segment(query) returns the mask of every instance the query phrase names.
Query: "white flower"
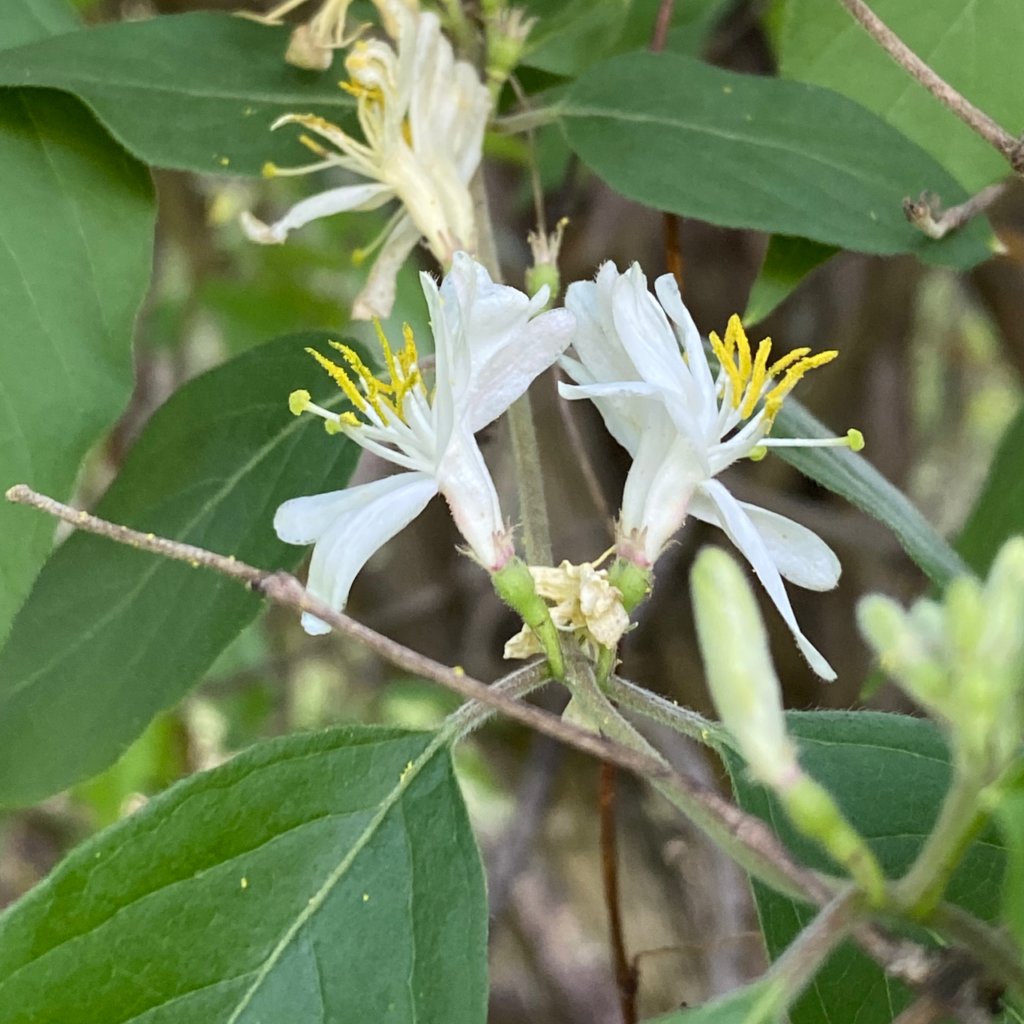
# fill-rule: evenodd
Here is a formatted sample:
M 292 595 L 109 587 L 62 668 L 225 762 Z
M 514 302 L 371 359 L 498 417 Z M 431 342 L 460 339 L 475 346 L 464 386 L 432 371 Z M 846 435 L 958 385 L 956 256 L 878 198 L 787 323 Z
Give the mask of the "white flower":
M 841 566 L 831 549 L 814 533 L 786 517 L 735 499 L 715 477 L 741 457 L 759 458 L 771 446 L 863 445 L 855 430 L 847 438 L 823 440 L 771 440 L 767 438 L 783 399 L 807 370 L 832 360 L 835 351 L 810 356 L 807 349 L 796 349 L 769 366 L 771 342 L 765 338 L 754 355 L 738 318 L 731 318 L 724 342 L 712 333 L 711 342 L 721 366 L 713 376 L 699 334 L 670 274 L 657 279 L 656 288 L 661 304 L 648 292 L 646 278 L 636 263 L 621 276 L 613 263 L 605 263 L 595 281 L 571 284 L 565 303 L 578 319 L 574 346 L 580 360 L 563 359 L 563 364 L 578 386 L 560 385 L 564 398 L 592 398 L 611 433 L 634 457 L 625 487 L 618 530 L 618 554 L 644 567 L 650 567 L 689 514 L 720 527 L 749 561 L 813 669 L 824 678 L 834 678 L 834 671 L 800 631 L 781 578 L 811 590 L 828 590 L 837 584 Z
M 474 209 L 468 185 L 481 160 L 483 134 L 491 107 L 490 94 L 471 65 L 454 57 L 451 45 L 442 35 L 436 14 L 417 12 L 399 0 L 384 5 L 389 15 L 388 24 L 397 41 L 397 53 L 385 40 L 357 40 L 345 62 L 351 81 L 341 85 L 357 98 L 357 113 L 365 141 L 356 140 L 334 124 L 313 115 L 291 114 L 279 119 L 273 127 L 296 122 L 337 148 L 333 151 L 304 135 L 302 139 L 321 159 L 306 168 L 285 170 L 268 165 L 267 174 L 301 174 L 337 166 L 367 179 L 362 183 L 333 188 L 297 203 L 281 220 L 267 226 L 246 212 L 241 220 L 250 239 L 264 243 L 283 243 L 289 232 L 313 220 L 345 211 L 375 209 L 396 198 L 402 203 L 378 240 L 357 256 L 361 257 L 382 246 L 367 283 L 353 307 L 353 318 L 388 317 L 394 302 L 396 273 L 417 242 L 423 237 L 444 269 L 458 250 L 474 251 L 477 242 Z
M 517 289 L 493 283 L 484 268 L 465 253 L 457 253 L 440 289 L 427 273 L 420 276 L 430 312 L 436 359 L 436 385 L 432 396 L 422 378 L 411 330 L 406 325 L 403 349 L 394 353 L 379 329 L 388 381 L 377 379 L 349 346 L 331 342 L 347 363 L 347 369 L 310 350 L 338 384 L 354 408 L 340 414 L 313 404 L 305 391 L 294 392 L 289 403 L 296 415 L 307 410 L 323 417 L 330 432 L 342 432 L 364 448 L 408 471 L 385 479 L 331 493 L 292 499 L 279 507 L 273 523 L 280 539 L 292 544 L 315 544 L 307 585 L 310 592 L 339 611 L 345 606 L 353 579 L 372 554 L 413 520 L 435 494 L 442 493 L 476 560 L 493 573 L 512 557 L 511 531 L 502 516 L 495 487 L 473 435 L 500 415 L 567 346 L 575 329 L 572 315 L 561 309 L 537 315 L 547 300 L 546 289 L 531 300 Z M 311 615 L 302 616 L 307 632 L 326 632 L 329 626 Z

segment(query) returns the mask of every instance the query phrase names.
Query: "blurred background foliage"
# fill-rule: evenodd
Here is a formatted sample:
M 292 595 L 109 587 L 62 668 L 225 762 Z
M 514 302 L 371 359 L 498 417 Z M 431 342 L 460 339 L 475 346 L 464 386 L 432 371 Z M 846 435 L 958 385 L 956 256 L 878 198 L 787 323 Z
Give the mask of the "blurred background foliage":
M 923 266 L 909 257 L 886 259 L 843 253 L 822 264 L 752 332 L 783 347 L 838 348 L 842 358 L 801 386 L 800 398 L 833 429 L 861 428 L 870 461 L 914 500 L 944 537 L 957 538 L 982 487 L 996 448 L 1020 410 L 1024 351 L 1024 190 L 1012 188 L 991 215 L 1006 252 L 964 275 Z M 276 248 L 246 242 L 236 220 L 244 208 L 272 215 L 314 187 L 310 179 L 234 180 L 158 170 L 159 219 L 155 276 L 137 331 L 135 393 L 126 415 L 87 461 L 76 500 L 89 505 L 106 488 L 150 414 L 185 380 L 256 344 L 288 332 L 319 329 L 369 340 L 373 328 L 348 322 L 347 312 L 367 272 L 349 254 L 373 241 L 385 218 L 361 213 L 316 221 Z M 619 1018 L 599 872 L 596 764 L 500 723 L 458 748 L 457 765 L 487 864 L 492 912 L 492 1015 L 495 1024 L 517 1021 L 611 1024 Z M 402 676 L 342 637 L 306 637 L 293 616 L 271 608 L 222 654 L 195 695 L 156 720 L 116 765 L 86 784 L 0 822 L 0 906 L 9 903 L 43 876 L 71 845 L 136 808 L 182 775 L 218 763 L 265 736 L 353 721 L 427 727 L 453 708 L 453 699 L 433 686 Z M 627 943 L 637 958 L 643 1016 L 702 1001 L 753 976 L 764 966 L 755 915 L 735 869 L 630 780 L 619 781 L 621 871 Z M 791 593 L 801 625 L 839 672 L 838 683 L 823 687 L 812 675 L 771 611 L 775 657 L 790 706 L 913 710 L 889 686 L 870 687 L 870 656 L 853 629 L 853 605 L 869 589 L 908 599 L 927 590 L 927 582 L 886 530 L 775 459 L 731 468 L 727 485 L 740 495 L 810 526 L 835 548 L 845 569 L 840 587 L 830 594 Z M 456 551 L 457 537 L 443 507 L 438 502 L 372 560 L 353 588 L 350 612 L 405 644 L 487 679 L 502 672 L 501 645 L 517 629 L 511 615 L 488 593 L 489 581 Z M 628 464 L 587 403 L 557 403 L 550 373 L 534 387 L 557 557 L 594 559 L 610 543 L 610 524 Z M 651 279 L 665 270 L 662 215 L 618 197 L 572 157 L 556 126 L 537 135 L 537 154 L 549 222 L 570 218 L 562 255 L 563 281 L 590 277 L 601 260 L 640 261 Z M 657 589 L 625 644 L 623 674 L 675 700 L 708 712 L 686 589 L 689 563 L 709 534 L 693 521 L 659 565 Z M 551 89 L 603 57 L 647 44 L 657 0 L 529 0 L 528 8 L 546 16 L 519 77 L 527 92 Z M 678 0 L 668 46 L 734 70 L 773 74 L 786 37 L 784 5 L 753 0 Z M 767 249 L 767 236 L 679 220 L 685 298 L 701 331 L 722 330 L 730 313 L 743 310 Z M 489 136 L 486 170 L 502 262 L 510 283 L 521 284 L 534 217 L 524 139 Z M 233 9 L 237 0 L 73 0 L 90 23 L 199 9 Z M 427 337 L 417 269 L 434 270 L 422 251 L 403 273 L 389 333 L 405 320 Z M 515 510 L 507 439 L 500 424 L 487 430 L 483 445 L 507 510 Z M 721 780 L 721 767 L 675 735 L 658 735 L 661 747 L 691 774 Z M 356 476 L 368 480 L 381 468 L 365 460 Z M 281 381 L 282 401 L 304 381 Z

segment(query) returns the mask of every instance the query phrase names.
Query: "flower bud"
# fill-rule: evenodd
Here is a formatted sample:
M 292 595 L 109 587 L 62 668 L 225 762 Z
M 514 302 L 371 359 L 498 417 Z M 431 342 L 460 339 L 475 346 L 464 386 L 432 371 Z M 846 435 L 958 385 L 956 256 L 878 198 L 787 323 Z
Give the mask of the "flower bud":
M 711 695 L 723 724 L 733 736 L 754 777 L 773 788 L 783 789 L 800 775 L 795 748 L 787 734 L 778 679 L 774 671 L 763 623 L 751 589 L 737 563 L 721 549 L 708 547 L 697 556 L 691 575 L 691 590 L 699 641 Z

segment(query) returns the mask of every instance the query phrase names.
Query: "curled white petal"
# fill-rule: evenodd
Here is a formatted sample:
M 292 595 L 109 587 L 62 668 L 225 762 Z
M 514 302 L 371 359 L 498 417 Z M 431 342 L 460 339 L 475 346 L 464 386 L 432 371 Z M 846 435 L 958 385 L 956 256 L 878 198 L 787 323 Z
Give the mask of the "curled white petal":
M 810 590 L 825 591 L 832 589 L 837 585 L 841 574 L 841 564 L 833 551 L 817 534 L 793 520 L 755 505 L 739 501 L 739 505 L 754 525 L 780 574 L 791 583 Z M 688 514 L 723 529 L 718 507 L 705 495 L 699 492 L 693 495 Z
M 284 217 L 271 225 L 266 225 L 245 211 L 241 216 L 241 223 L 244 231 L 250 240 L 263 244 L 279 244 L 284 242 L 289 232 L 317 219 L 348 211 L 376 209 L 395 197 L 394 189 L 376 182 L 341 187 L 317 194 L 299 202 L 288 211 Z
M 308 543 L 312 537 L 315 543 L 307 584 L 309 592 L 340 612 L 344 608 L 354 577 L 376 551 L 419 515 L 438 490 L 436 481 L 423 473 L 402 473 L 387 478 L 333 493 L 293 499 L 281 506 L 275 518 L 275 528 L 282 539 L 289 543 Z M 302 625 L 310 633 L 326 633 L 330 627 L 314 616 L 305 614 Z
M 781 577 L 764 541 L 748 515 L 724 486 L 716 480 L 708 480 L 702 486 L 703 492 L 717 507 L 722 528 L 748 561 L 789 628 L 799 648 L 814 671 L 825 680 L 836 679 L 834 670 L 800 630 Z

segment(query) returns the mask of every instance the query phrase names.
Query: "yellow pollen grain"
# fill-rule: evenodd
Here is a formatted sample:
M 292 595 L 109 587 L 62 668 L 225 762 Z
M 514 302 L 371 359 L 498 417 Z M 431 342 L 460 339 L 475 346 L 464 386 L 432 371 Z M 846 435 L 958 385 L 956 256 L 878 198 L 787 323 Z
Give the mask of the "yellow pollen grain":
M 716 332 L 712 331 L 709 335 L 709 339 L 715 354 L 721 366 L 727 374 L 732 385 L 732 400 L 734 407 L 738 407 L 740 402 L 743 390 L 743 382 L 733 360 L 731 352 L 727 350 L 726 346 Z
M 351 402 L 360 411 L 364 411 L 367 407 L 367 402 L 357 389 L 345 370 L 312 348 L 307 348 L 306 351 L 313 356 L 328 373 Z
M 412 761 L 409 761 L 403 770 L 400 775 L 400 783 L 404 781 L 408 774 L 413 768 L 414 766 Z
M 240 881 L 240 886 L 243 890 L 247 888 L 249 883 L 247 877 L 242 877 Z
M 223 166 L 228 166 L 230 163 L 230 159 L 227 157 L 222 157 L 219 162 Z
M 770 338 L 765 338 L 760 342 L 754 362 L 750 380 L 747 386 L 746 396 L 742 404 L 741 414 L 744 419 L 750 417 L 754 410 L 767 377 L 767 361 L 769 357 L 772 343 Z
M 369 897 L 370 898 L 368 893 L 364 893 L 362 898 L 364 902 L 365 902 L 369 901 Z

